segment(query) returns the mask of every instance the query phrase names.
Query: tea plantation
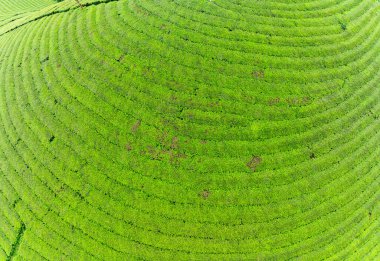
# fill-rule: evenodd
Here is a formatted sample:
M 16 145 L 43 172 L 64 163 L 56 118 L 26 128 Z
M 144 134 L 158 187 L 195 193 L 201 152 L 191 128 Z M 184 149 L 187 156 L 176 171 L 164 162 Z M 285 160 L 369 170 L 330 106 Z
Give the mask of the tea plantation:
M 326 260 L 380 260 L 380 0 L 79 0 L 0 0 L 0 260 Z

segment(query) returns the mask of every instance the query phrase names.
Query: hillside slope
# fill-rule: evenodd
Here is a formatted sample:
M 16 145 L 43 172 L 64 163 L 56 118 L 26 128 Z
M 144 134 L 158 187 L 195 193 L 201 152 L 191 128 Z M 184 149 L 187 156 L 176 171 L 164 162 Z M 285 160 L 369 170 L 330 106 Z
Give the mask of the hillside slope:
M 20 0 L 14 1 L 2 0 L 0 3 L 0 28 L 14 21 L 24 17 L 31 13 L 39 10 L 44 7 L 51 5 L 56 2 L 52 0 Z
M 378 260 L 380 256 L 380 174 L 380 2 L 375 0 L 314 1 L 182 0 L 127 0 L 81 1 L 83 9 L 74 1 L 0 1 L 0 163 L 0 260 L 128 260 L 137 259 L 160 260 Z

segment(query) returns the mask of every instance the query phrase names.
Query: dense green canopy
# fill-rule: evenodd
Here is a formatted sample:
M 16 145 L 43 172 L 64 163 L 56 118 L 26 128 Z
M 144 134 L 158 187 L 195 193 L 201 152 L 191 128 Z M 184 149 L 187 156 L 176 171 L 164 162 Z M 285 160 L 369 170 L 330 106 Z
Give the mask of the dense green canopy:
M 334 260 L 380 260 L 380 255 L 380 131 L 380 2 L 375 0 L 287 0 L 265 1 L 233 0 L 81 0 L 81 8 L 75 0 L 0 0 L 0 260 L 128 260 L 137 259 L 160 260 L 320 260 L 330 258 Z

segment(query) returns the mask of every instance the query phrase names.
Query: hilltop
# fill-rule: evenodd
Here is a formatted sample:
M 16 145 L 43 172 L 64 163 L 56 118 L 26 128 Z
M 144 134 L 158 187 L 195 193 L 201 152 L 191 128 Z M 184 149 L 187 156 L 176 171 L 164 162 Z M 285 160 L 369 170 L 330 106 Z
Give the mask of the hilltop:
M 181 0 L 80 0 L 81 6 L 75 0 L 0 0 L 0 260 L 133 260 L 137 259 L 158 260 L 375 260 L 380 258 L 379 232 L 380 164 L 380 2 L 375 0 L 315 1 Z

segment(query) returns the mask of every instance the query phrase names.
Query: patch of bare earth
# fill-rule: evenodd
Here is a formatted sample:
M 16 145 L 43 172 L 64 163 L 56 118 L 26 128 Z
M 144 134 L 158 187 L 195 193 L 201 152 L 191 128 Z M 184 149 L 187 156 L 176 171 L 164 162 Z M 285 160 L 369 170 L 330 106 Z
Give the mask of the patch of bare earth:
M 262 161 L 261 157 L 257 156 L 253 156 L 250 161 L 245 165 L 249 168 L 254 172 L 254 170 L 255 172 L 257 168 L 262 162 Z

